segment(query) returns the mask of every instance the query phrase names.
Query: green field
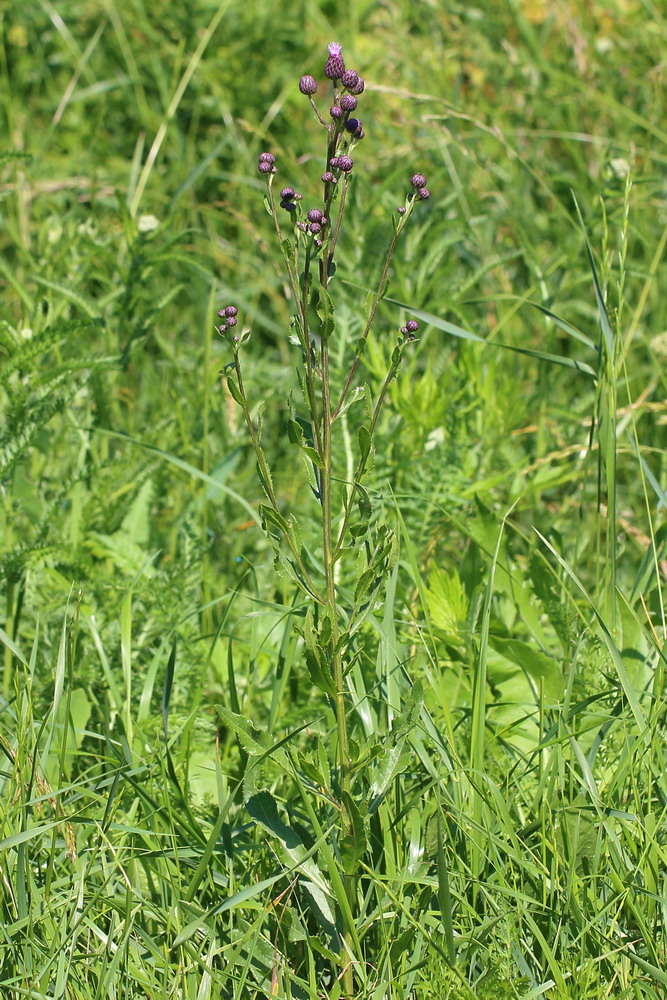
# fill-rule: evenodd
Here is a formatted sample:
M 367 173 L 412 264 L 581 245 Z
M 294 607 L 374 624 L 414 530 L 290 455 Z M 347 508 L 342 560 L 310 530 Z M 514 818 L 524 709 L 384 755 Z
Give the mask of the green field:
M 663 597 L 667 572 L 667 12 L 658 0 L 506 0 L 499 2 L 269 0 L 6 0 L 0 7 L 0 989 L 1 1000 L 288 1000 L 595 1000 L 667 997 L 667 618 Z M 322 250 L 278 208 L 282 252 L 257 155 L 276 155 L 275 192 L 289 184 L 320 209 L 327 136 L 297 84 L 304 73 L 320 81 L 315 99 L 326 124 L 334 92 L 322 73 L 332 39 L 367 84 L 357 107 L 366 134 L 336 182 Z M 431 198 L 405 202 L 414 172 L 426 174 Z M 220 336 L 217 311 L 233 303 L 239 323 Z M 420 323 L 414 343 L 398 332 L 410 318 Z M 385 289 L 382 263 L 398 230 Z M 252 331 L 240 350 L 230 338 L 235 329 Z M 321 263 L 335 243 L 335 268 Z

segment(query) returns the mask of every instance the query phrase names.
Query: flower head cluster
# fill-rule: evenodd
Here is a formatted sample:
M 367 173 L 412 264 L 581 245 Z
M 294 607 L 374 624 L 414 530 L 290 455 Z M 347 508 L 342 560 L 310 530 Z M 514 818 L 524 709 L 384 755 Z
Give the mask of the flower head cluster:
M 425 175 L 421 173 L 415 173 L 411 178 L 410 182 L 413 188 L 417 189 L 416 192 L 418 200 L 427 200 L 430 196 L 430 192 L 426 185 L 427 185 L 427 181 Z
M 400 331 L 407 339 L 411 341 L 415 339 L 415 335 L 419 328 L 419 323 L 415 320 L 408 320 L 405 325 L 401 327 Z
M 218 332 L 222 335 L 226 334 L 228 330 L 236 326 L 238 321 L 237 319 L 238 313 L 237 307 L 230 305 L 219 310 L 217 316 L 223 321 L 218 327 Z M 235 337 L 234 340 L 236 341 L 239 339 Z
M 277 172 L 275 165 L 275 155 L 269 152 L 262 152 L 258 158 L 258 169 L 261 174 L 270 174 Z
M 352 112 L 356 111 L 358 103 L 357 98 L 365 89 L 364 79 L 353 70 L 346 70 L 342 55 L 342 48 L 340 44 L 333 42 L 328 47 L 329 54 L 323 74 L 334 82 L 334 102 L 328 111 L 333 124 L 325 127 L 338 136 L 342 127 L 357 140 L 363 139 L 365 135 L 360 119 L 349 117 Z M 308 96 L 315 109 L 321 124 L 326 124 L 319 115 L 313 101 L 312 96 L 319 89 L 316 81 L 311 75 L 303 75 L 299 82 L 299 89 L 302 94 Z M 339 95 L 338 88 L 339 84 L 345 92 Z

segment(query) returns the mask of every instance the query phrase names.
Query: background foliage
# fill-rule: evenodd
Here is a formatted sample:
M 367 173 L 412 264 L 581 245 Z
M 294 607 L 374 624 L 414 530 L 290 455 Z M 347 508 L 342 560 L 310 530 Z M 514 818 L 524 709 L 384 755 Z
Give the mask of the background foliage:
M 336 860 L 327 854 L 326 748 L 333 721 L 313 692 L 292 623 L 299 609 L 257 526 L 258 487 L 246 433 L 217 373 L 229 359 L 212 326 L 219 303 L 233 300 L 254 330 L 246 358 L 247 391 L 264 404 L 264 440 L 281 498 L 308 525 L 308 479 L 285 435 L 288 389 L 296 384 L 288 327 L 291 305 L 254 163 L 263 147 L 278 153 L 285 181 L 312 193 L 320 170 L 316 128 L 295 85 L 302 72 L 320 77 L 326 44 L 335 38 L 367 82 L 362 149 L 337 274 L 340 356 L 359 330 L 360 313 L 411 171 L 424 170 L 432 193 L 398 253 L 379 326 L 364 359 L 369 386 L 381 384 L 406 304 L 422 321 L 422 337 L 391 390 L 372 479 L 373 501 L 401 535 L 399 559 L 367 627 L 349 688 L 360 766 L 374 767 L 377 798 L 368 815 L 368 885 L 356 921 L 358 994 L 371 997 L 660 997 L 665 983 L 664 573 L 666 312 L 663 256 L 667 235 L 664 10 L 646 0 L 351 4 L 193 0 L 153 7 L 138 0 L 11 2 L 0 10 L 3 150 L 0 159 L 0 448 L 3 621 L 0 987 L 8 998 L 340 996 L 331 952 L 338 929 L 317 924 L 312 886 L 335 901 Z M 254 759 L 271 798 L 253 798 L 240 779 Z M 487 341 L 451 335 L 452 324 Z

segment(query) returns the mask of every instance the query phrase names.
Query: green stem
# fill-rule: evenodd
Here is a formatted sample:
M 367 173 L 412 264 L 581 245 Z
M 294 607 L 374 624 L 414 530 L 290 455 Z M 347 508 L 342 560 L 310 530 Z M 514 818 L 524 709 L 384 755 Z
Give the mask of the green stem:
M 334 551 L 333 558 L 335 563 L 340 557 L 345 536 L 351 513 L 356 483 L 360 482 L 366 467 L 369 453 L 364 457 L 360 457 L 353 481 L 348 488 L 345 499 L 343 520 Z M 373 411 L 369 427 L 369 436 L 372 441 L 378 417 L 390 384 L 397 373 L 400 362 L 391 365 L 381 389 Z
M 275 511 L 280 514 L 278 503 L 273 487 L 269 468 L 260 443 L 258 435 L 250 414 L 242 376 L 238 349 L 234 350 L 234 363 L 240 395 L 243 401 L 242 408 L 253 446 L 269 502 Z M 323 605 L 327 603 L 317 591 L 303 562 L 301 554 L 290 535 L 284 535 L 309 593 L 319 604 Z
M 400 218 L 394 233 L 386 256 L 382 272 L 364 330 L 359 342 L 366 341 L 375 318 L 379 304 L 384 295 L 389 268 L 394 254 L 399 237 L 404 228 L 411 213 L 415 201 L 411 201 L 405 214 Z M 344 386 L 332 415 L 333 422 L 339 414 L 360 361 L 360 353 L 356 354 Z

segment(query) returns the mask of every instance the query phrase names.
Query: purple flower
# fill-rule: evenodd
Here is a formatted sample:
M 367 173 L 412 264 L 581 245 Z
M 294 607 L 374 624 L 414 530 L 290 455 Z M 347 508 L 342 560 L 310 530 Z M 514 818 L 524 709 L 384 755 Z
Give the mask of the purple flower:
M 330 115 L 334 120 L 338 120 L 342 117 L 344 113 L 342 108 L 337 105 L 333 105 L 330 109 Z
M 324 216 L 320 219 L 320 225 L 323 227 L 328 224 L 328 218 Z
M 343 155 L 336 158 L 338 162 L 336 164 L 338 168 L 344 173 L 348 173 L 352 170 L 353 166 L 353 159 L 347 155 Z
M 318 85 L 315 79 L 310 75 L 303 75 L 299 82 L 299 89 L 301 93 L 307 96 L 310 96 L 316 93 Z
M 221 324 L 218 328 L 218 333 L 223 334 L 226 332 L 227 328 L 226 324 Z
M 349 94 L 344 94 L 340 99 L 340 107 L 344 110 L 342 111 L 350 112 L 355 110 L 357 106 L 357 98 Z
M 229 316 L 227 320 L 227 325 L 228 327 L 232 327 L 236 325 L 237 324 L 237 320 L 236 316 Z
M 236 317 L 238 313 L 238 309 L 234 306 L 229 306 L 225 308 L 224 313 L 226 317 Z
M 430 198 L 430 192 L 427 187 L 423 186 L 417 192 L 419 199 L 424 200 Z
M 296 193 L 294 189 L 290 187 L 286 187 L 281 190 L 280 194 L 281 200 L 293 200 Z
M 317 209 L 311 209 L 307 214 L 308 220 L 313 223 L 322 223 L 323 214 L 321 210 Z
M 365 87 L 365 83 L 362 77 L 358 77 L 356 84 L 347 88 L 352 94 L 359 95 L 364 91 Z
M 405 214 L 406 210 L 405 206 L 399 206 L 397 210 L 399 212 L 397 213 L 401 215 Z
M 260 173 L 266 174 L 276 172 L 276 168 L 268 161 L 261 161 L 258 165 L 258 169 Z
M 296 210 L 296 206 L 294 204 L 291 200 L 281 200 L 280 207 L 289 212 L 292 212 Z
M 322 174 L 321 179 L 324 183 L 336 183 L 336 178 L 334 174 L 330 171 L 326 171 L 326 172 Z
M 348 118 L 345 127 L 351 134 L 357 133 L 361 127 L 361 121 L 356 118 Z
M 296 224 L 297 229 L 305 233 L 308 229 L 308 225 L 307 223 L 302 221 L 298 221 Z
M 317 222 L 312 222 L 309 227 L 310 231 L 310 232 L 315 234 L 320 232 L 321 230 L 321 225 Z
M 357 73 L 353 70 L 346 70 L 341 77 L 341 83 L 345 88 L 350 89 L 356 86 L 358 82 L 359 78 Z
M 340 79 L 345 71 L 345 65 L 341 54 L 342 48 L 340 44 L 333 42 L 328 46 L 329 57 L 325 65 L 324 73 L 327 78 L 334 80 Z
M 269 152 L 264 152 L 259 155 L 258 160 L 259 163 L 266 162 L 272 165 L 275 163 L 275 155 Z
M 405 330 L 409 333 L 415 333 L 419 328 L 419 323 L 415 320 L 408 320 L 405 326 Z
M 410 182 L 413 187 L 418 188 L 422 188 L 426 186 L 427 181 L 425 176 L 421 173 L 417 173 L 411 176 Z

